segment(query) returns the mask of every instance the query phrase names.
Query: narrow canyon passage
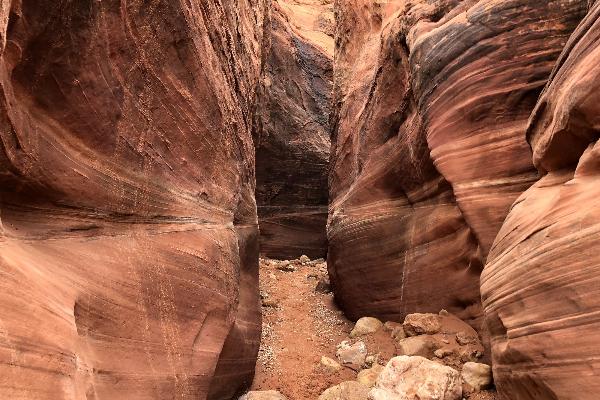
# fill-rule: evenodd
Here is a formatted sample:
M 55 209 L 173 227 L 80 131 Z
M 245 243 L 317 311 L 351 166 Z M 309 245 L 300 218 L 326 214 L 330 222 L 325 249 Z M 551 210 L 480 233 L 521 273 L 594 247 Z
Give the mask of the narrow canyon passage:
M 600 391 L 600 61 L 600 0 L 0 0 L 0 400 L 557 400 L 598 400 Z

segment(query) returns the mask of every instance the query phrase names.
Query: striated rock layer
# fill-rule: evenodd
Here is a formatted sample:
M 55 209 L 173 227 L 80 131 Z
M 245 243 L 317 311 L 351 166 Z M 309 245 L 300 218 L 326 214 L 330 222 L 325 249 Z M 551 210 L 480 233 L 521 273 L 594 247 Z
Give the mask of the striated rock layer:
M 148 1 L 4 0 L 0 3 L 2 50 L 0 68 L 0 399 L 229 399 L 251 381 L 261 333 L 257 283 L 258 228 L 254 195 L 254 151 L 251 132 L 256 89 L 260 77 L 265 3 L 261 0 L 220 0 L 208 2 Z
M 325 256 L 327 251 L 326 228 L 328 196 L 327 175 L 330 143 L 329 134 L 329 119 L 331 94 L 333 44 L 333 15 L 331 1 L 289 1 L 277 0 L 273 4 L 270 45 L 255 132 L 256 154 L 257 201 L 261 235 L 261 253 L 270 257 L 286 259 L 298 257 L 304 253 L 313 258 Z
M 565 43 L 585 11 L 585 1 L 482 0 L 404 1 L 370 2 L 337 2 L 336 55 L 334 66 L 334 125 L 330 174 L 329 265 L 338 301 L 353 319 L 367 314 L 397 320 L 412 312 L 434 312 L 444 307 L 466 319 L 480 319 L 479 274 L 494 237 L 517 196 L 538 178 L 524 134 L 528 117 Z
M 597 399 L 600 388 L 600 256 L 596 248 L 600 238 L 600 145 L 597 141 L 600 137 L 600 4 L 596 1 L 567 44 L 545 89 L 530 119 L 527 135 L 533 150 L 533 161 L 543 177 L 515 202 L 494 244 L 481 279 L 486 318 L 492 337 L 495 382 L 499 391 L 511 399 L 530 400 Z

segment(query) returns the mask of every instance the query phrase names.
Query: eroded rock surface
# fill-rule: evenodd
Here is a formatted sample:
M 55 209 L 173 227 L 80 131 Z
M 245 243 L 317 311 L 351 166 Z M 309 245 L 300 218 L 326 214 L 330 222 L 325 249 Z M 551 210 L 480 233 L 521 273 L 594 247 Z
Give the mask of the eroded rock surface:
M 588 400 L 597 398 L 600 387 L 600 368 L 597 361 L 600 356 L 600 321 L 597 314 L 600 307 L 600 255 L 596 250 L 600 235 L 600 185 L 600 148 L 597 141 L 600 136 L 600 4 L 596 1 L 567 44 L 530 120 L 527 135 L 533 149 L 533 161 L 543 177 L 515 202 L 493 246 L 481 280 L 486 317 L 492 336 L 494 376 L 499 391 L 508 397 L 523 400 L 543 399 L 560 400 L 574 398 Z
M 483 262 L 513 200 L 538 178 L 525 137 L 527 120 L 563 46 L 585 11 L 586 1 L 527 1 L 471 0 L 374 2 L 364 0 L 338 3 L 334 76 L 334 123 L 330 175 L 329 268 L 338 301 L 353 320 L 365 314 L 399 322 L 407 313 L 435 311 L 444 308 L 480 326 L 479 279 Z
M 260 337 L 260 322 L 257 283 L 258 230 L 254 194 L 254 149 L 251 135 L 252 115 L 261 68 L 265 7 L 263 0 L 194 2 L 150 1 L 14 1 L 1 1 L 3 50 L 0 62 L 0 221 L 0 397 L 4 399 L 177 399 L 230 398 L 251 381 Z
M 332 84 L 333 30 L 333 10 L 332 1 L 315 1 L 278 0 L 273 3 L 270 45 L 255 131 L 257 178 L 257 199 L 261 236 L 261 254 L 281 259 L 294 258 L 306 253 L 309 257 L 323 257 L 327 251 L 326 228 L 328 196 L 327 181 L 330 142 L 329 133 L 329 119 Z

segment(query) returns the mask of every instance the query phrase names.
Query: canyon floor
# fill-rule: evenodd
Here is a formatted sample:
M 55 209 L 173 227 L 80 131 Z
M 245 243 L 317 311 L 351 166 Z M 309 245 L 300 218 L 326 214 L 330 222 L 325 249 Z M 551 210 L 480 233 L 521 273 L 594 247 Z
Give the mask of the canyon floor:
M 261 258 L 260 263 L 260 285 L 263 314 L 263 330 L 259 355 L 254 382 L 250 390 L 255 391 L 277 390 L 291 400 L 302 400 L 317 399 L 323 391 L 344 381 L 356 381 L 358 368 L 342 367 L 339 372 L 325 367 L 321 362 L 323 356 L 335 360 L 338 345 L 344 341 L 355 342 L 359 340 L 365 343 L 369 353 L 380 364 L 385 365 L 389 359 L 398 354 L 398 348 L 388 329 L 381 329 L 376 333 L 352 339 L 349 335 L 355 324 L 345 318 L 343 313 L 336 305 L 328 284 L 327 266 L 324 260 L 303 261 L 297 260 L 278 260 Z M 500 400 L 495 391 L 483 391 L 469 395 L 469 400 Z

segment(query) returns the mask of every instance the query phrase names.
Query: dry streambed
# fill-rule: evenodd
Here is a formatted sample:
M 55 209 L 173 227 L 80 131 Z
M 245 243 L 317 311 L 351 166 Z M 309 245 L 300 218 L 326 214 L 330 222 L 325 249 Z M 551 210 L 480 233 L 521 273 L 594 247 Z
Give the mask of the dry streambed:
M 304 256 L 297 260 L 286 261 L 262 259 L 260 264 L 261 298 L 263 310 L 263 333 L 255 380 L 250 392 L 243 396 L 242 400 L 305 400 L 309 399 L 330 400 L 414 400 L 459 400 L 466 398 L 473 400 L 494 400 L 499 398 L 494 390 L 490 367 L 482 362 L 484 349 L 476 332 L 467 324 L 443 310 L 438 314 L 410 314 L 403 323 L 384 322 L 368 317 L 362 318 L 354 324 L 347 320 L 336 306 L 330 290 L 325 260 L 310 260 Z

